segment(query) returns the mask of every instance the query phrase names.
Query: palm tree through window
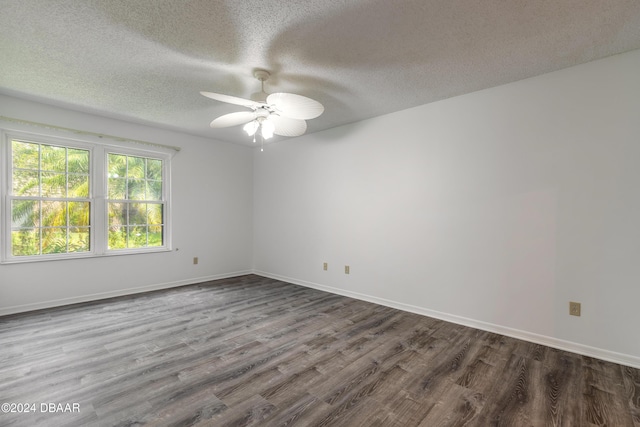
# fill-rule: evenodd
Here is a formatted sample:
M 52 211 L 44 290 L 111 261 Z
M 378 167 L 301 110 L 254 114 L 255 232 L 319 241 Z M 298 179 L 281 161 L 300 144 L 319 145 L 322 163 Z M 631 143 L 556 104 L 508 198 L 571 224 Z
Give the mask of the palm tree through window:
M 171 238 L 169 229 L 170 165 L 171 156 L 164 150 L 153 150 L 144 148 L 114 145 L 21 133 L 0 135 L 0 153 L 7 153 L 7 157 L 0 155 L 0 166 L 9 173 L 0 177 L 0 204 L 3 210 L 0 223 L 0 263 L 23 262 L 169 251 Z
M 144 157 L 126 155 L 114 153 L 108 153 L 108 216 L 109 220 L 108 243 L 110 250 L 118 249 L 163 246 L 163 211 L 164 205 L 162 196 L 163 174 L 163 160 Z
M 90 151 L 82 149 L 24 141 L 14 140 L 11 142 L 12 162 L 11 237 L 11 252 L 13 256 L 23 256 L 64 253 L 87 252 L 91 250 L 90 213 L 91 209 L 90 190 Z

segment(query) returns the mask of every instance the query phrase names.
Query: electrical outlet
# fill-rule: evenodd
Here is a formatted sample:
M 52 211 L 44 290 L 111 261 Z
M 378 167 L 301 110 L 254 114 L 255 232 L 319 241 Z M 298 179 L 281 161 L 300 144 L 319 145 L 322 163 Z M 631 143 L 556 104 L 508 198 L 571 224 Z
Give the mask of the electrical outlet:
M 198 257 L 194 257 L 193 260 L 193 264 L 196 265 L 198 264 Z
M 345 274 L 350 274 L 350 268 L 347 264 L 345 267 Z
M 581 316 L 581 304 L 577 302 L 570 302 L 569 305 L 569 314 L 575 316 Z
M 326 271 L 328 270 L 328 263 L 324 262 L 326 263 L 323 263 L 323 270 Z

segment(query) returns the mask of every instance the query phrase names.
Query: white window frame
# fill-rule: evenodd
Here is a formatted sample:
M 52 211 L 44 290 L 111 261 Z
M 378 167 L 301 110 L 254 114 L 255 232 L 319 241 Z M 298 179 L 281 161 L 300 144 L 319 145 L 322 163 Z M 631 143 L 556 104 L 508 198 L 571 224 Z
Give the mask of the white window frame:
M 0 263 L 4 264 L 113 256 L 147 253 L 167 252 L 172 250 L 171 227 L 171 160 L 173 151 L 159 147 L 141 148 L 129 145 L 135 144 L 105 144 L 98 137 L 85 136 L 82 140 L 63 137 L 56 135 L 46 135 L 19 130 L 0 130 L 0 218 Z M 11 140 L 16 140 L 83 149 L 90 151 L 90 193 L 88 199 L 91 203 L 90 216 L 90 250 L 85 252 L 79 252 L 24 256 L 12 256 L 11 251 L 11 231 L 12 169 Z M 108 249 L 107 175 L 108 167 L 108 153 L 157 159 L 162 160 L 163 173 L 162 199 L 164 204 L 163 213 L 163 246 L 119 249 Z

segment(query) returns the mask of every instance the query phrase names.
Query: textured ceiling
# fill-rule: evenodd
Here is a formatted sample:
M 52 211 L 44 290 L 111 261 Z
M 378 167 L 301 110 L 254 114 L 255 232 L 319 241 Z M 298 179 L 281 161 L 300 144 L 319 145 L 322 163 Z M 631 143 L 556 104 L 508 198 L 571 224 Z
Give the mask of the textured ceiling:
M 314 98 L 326 106 L 323 116 L 309 121 L 308 133 L 526 78 L 634 49 L 640 49 L 640 0 L 279 0 L 183 0 L 0 0 L 0 92 L 11 95 L 146 124 L 158 125 L 185 132 L 231 142 L 251 144 L 240 126 L 226 129 L 211 129 L 208 125 L 213 118 L 229 112 L 242 111 L 243 107 L 225 104 L 200 96 L 199 91 L 217 92 L 247 98 L 259 89 L 259 82 L 251 76 L 255 68 L 270 70 L 272 77 L 266 84 L 266 92 L 291 92 Z

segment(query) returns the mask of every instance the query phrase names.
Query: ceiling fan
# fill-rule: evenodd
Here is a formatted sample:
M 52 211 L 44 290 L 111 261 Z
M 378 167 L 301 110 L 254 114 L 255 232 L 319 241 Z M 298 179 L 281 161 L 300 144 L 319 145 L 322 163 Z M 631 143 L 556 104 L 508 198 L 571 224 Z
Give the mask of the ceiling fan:
M 266 70 L 255 70 L 254 75 L 261 83 L 261 92 L 253 94 L 251 100 L 227 95 L 203 91 L 199 92 L 205 96 L 218 101 L 247 107 L 252 110 L 231 113 L 223 115 L 213 120 L 209 125 L 213 128 L 222 128 L 246 124 L 243 128 L 249 135 L 254 137 L 254 143 L 256 134 L 261 135 L 263 140 L 271 138 L 274 134 L 289 137 L 299 136 L 305 133 L 307 128 L 306 120 L 312 119 L 321 115 L 324 110 L 323 105 L 313 99 L 299 95 L 288 93 L 277 93 L 267 94 L 264 90 L 264 82 L 271 76 Z

